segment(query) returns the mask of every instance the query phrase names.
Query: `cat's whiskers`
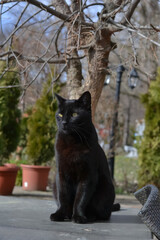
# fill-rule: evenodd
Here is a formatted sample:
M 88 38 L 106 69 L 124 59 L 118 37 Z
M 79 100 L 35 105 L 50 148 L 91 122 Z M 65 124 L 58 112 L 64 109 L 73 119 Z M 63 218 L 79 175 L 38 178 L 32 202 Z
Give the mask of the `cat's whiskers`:
M 79 136 L 81 132 L 82 133 L 84 132 L 83 136 L 82 134 L 81 135 L 81 139 L 83 137 L 84 139 L 84 141 L 89 148 L 90 146 L 85 135 L 85 131 L 87 134 L 87 130 L 86 132 L 85 129 L 78 126 L 77 125 L 77 129 L 78 127 L 77 132 L 78 134 L 78 128 L 80 130 Z M 83 131 L 82 132 L 82 130 L 83 130 Z
M 76 129 L 72 126 L 72 128 L 74 131 L 79 137 L 82 143 L 83 143 L 83 140 L 81 136 Z

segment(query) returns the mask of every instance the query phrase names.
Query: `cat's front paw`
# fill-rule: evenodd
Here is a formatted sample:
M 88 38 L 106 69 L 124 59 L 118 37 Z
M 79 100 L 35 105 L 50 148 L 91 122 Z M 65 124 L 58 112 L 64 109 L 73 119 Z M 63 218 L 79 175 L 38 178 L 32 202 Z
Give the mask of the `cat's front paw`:
M 56 212 L 50 215 L 50 220 L 53 221 L 64 221 L 64 214 L 59 211 Z
M 72 218 L 72 219 L 75 223 L 79 223 L 83 224 L 88 222 L 87 218 L 83 215 L 82 216 L 78 215 L 74 215 Z

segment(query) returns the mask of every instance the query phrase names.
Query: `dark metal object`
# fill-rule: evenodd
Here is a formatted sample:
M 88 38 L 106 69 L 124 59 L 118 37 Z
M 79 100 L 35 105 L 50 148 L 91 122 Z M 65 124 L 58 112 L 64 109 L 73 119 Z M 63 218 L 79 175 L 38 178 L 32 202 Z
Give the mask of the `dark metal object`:
M 114 171 L 115 153 L 115 136 L 116 130 L 118 123 L 118 110 L 120 95 L 121 82 L 123 71 L 124 73 L 125 69 L 123 65 L 120 65 L 117 69 L 117 82 L 116 87 L 115 104 L 114 113 L 113 118 L 111 131 L 110 136 L 110 143 L 109 147 L 108 162 L 112 178 L 113 180 L 114 175 Z

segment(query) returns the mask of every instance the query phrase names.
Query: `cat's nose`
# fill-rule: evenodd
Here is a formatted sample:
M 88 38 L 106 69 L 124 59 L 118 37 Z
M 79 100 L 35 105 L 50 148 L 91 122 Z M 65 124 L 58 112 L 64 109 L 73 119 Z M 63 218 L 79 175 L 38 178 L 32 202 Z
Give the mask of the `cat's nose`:
M 62 123 L 65 127 L 67 125 L 67 121 L 63 120 Z
M 67 125 L 67 121 L 63 120 L 62 123 L 62 127 L 65 131 Z

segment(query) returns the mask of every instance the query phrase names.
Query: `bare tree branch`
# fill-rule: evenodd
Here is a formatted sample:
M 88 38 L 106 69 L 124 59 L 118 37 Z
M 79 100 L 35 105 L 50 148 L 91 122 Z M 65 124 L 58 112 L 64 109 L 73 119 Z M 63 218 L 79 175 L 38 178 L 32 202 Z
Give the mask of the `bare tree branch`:
M 21 99 L 21 101 L 26 92 L 29 87 L 30 87 L 40 74 L 42 70 L 46 65 L 47 63 L 48 65 L 48 62 L 50 59 L 48 61 L 44 62 L 40 69 L 39 70 L 36 75 L 27 85 L 24 89 L 22 94 Z
M 133 33 L 129 32 L 130 37 L 130 41 L 132 46 L 134 57 L 134 64 L 137 65 L 138 65 L 138 58 L 135 46 L 132 34 Z
M 82 7 L 82 10 L 86 9 L 93 6 L 103 6 L 104 8 L 105 4 L 104 3 L 100 3 L 96 2 L 98 3 L 93 3 L 88 5 L 84 4 Z
M 27 2 L 28 2 L 33 5 L 34 5 L 43 10 L 50 13 L 56 17 L 57 17 L 62 20 L 69 22 L 70 22 L 70 18 L 66 15 L 56 11 L 57 10 L 55 10 L 40 2 L 36 0 L 27 0 Z M 83 21 L 83 25 L 90 26 L 94 27 L 94 25 L 90 23 L 84 22 Z
M 43 10 L 57 17 L 62 20 L 65 20 L 69 17 L 68 16 L 59 12 L 55 10 L 50 7 L 49 7 L 46 5 L 36 0 L 27 0 L 27 2 L 41 9 L 42 10 Z
M 4 86 L 0 86 L 0 89 L 6 89 L 15 88 L 19 88 L 23 89 L 26 85 L 22 85 L 20 84 L 18 85 L 14 85 Z
M 34 14 L 32 15 L 21 24 L 15 28 L 9 36 L 0 46 L 1 49 L 12 37 L 16 32 L 30 20 L 42 11 L 43 10 L 40 10 L 38 11 Z
M 105 19 L 105 21 L 110 18 L 114 18 L 116 14 L 122 11 L 125 6 L 129 3 L 130 3 L 130 0 L 125 0 L 127 1 L 118 1 L 118 2 L 114 4 L 115 3 L 108 3 L 107 5 L 107 9 L 104 8 L 103 12 L 102 10 L 102 17 L 101 15 L 102 20 Z
M 52 59 L 54 56 L 50 59 L 37 57 L 32 57 L 24 56 L 20 53 L 16 51 L 8 51 L 6 52 L 5 52 L 1 54 L 0 55 L 0 60 L 6 61 L 7 58 L 3 58 L 6 56 L 9 56 L 9 59 L 12 60 L 16 57 L 14 56 L 17 56 L 19 60 L 24 60 L 30 62 L 44 63 L 44 62 L 48 61 L 48 63 L 50 63 L 57 64 L 55 63 L 62 64 L 63 64 L 67 61 L 64 59 L 53 59 L 52 61 Z
M 21 2 L 19 1 L 24 2 L 26 1 L 24 0 L 19 0 L 21 1 L 17 0 L 2 0 L 0 3 L 0 5 L 5 4 L 16 2 Z
M 27 4 L 26 5 L 20 15 L 16 23 L 13 31 L 15 31 L 15 30 L 18 26 L 19 22 L 21 21 L 22 17 L 27 9 L 29 5 L 29 3 Z M 13 40 L 13 34 L 11 37 L 10 45 L 9 50 L 11 48 Z
M 134 12 L 137 7 L 137 6 L 141 0 L 134 0 L 131 4 L 126 14 L 125 15 L 124 19 L 122 20 L 122 24 L 125 24 L 127 22 L 125 21 L 130 21 L 131 18 Z
M 65 64 L 60 72 L 57 77 L 52 80 L 50 88 L 49 87 L 48 92 L 50 91 L 56 81 L 58 81 L 65 70 L 66 70 L 67 64 Z
M 8 12 L 17 5 L 18 5 L 18 2 L 15 3 L 15 4 L 10 7 L 5 11 L 1 13 L 1 15 L 6 14 L 4 13 Z M 0 5 L 2 4 L 1 2 Z

